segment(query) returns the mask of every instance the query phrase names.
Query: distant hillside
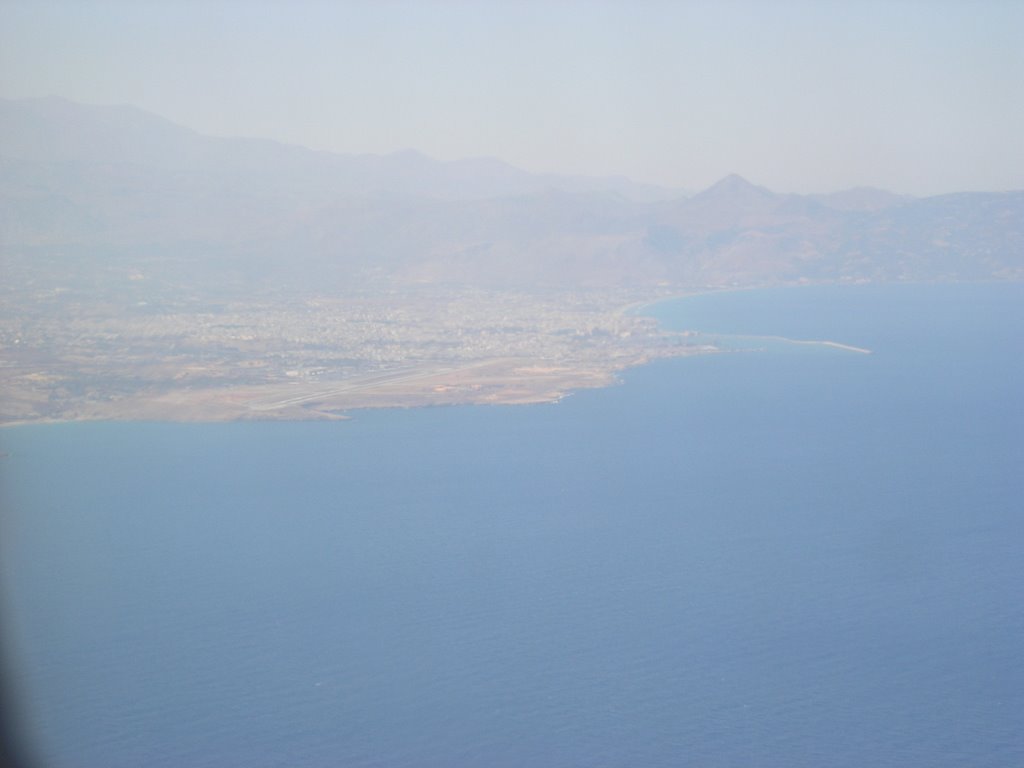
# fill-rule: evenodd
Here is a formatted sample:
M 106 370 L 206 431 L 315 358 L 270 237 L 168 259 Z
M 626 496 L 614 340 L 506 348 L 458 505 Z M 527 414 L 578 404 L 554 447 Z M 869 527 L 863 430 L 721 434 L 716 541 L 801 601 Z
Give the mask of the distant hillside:
M 309 150 L 268 140 L 208 137 L 132 106 L 87 106 L 56 98 L 26 100 L 0 100 L 0 155 L 9 160 L 66 169 L 84 168 L 114 172 L 130 167 L 145 170 L 155 181 L 222 190 L 248 188 L 258 193 L 319 199 L 326 197 L 391 198 L 425 197 L 432 199 L 468 200 L 560 190 L 570 192 L 601 192 L 641 201 L 678 198 L 680 191 L 635 183 L 621 177 L 585 177 L 531 174 L 490 157 L 441 162 L 411 150 L 385 155 L 347 155 Z
M 0 101 L 0 253 L 7 272 L 20 276 L 128 273 L 210 289 L 229 284 L 320 291 L 366 285 L 457 283 L 519 288 L 753 284 L 799 281 L 1018 279 L 1024 277 L 1024 192 L 971 193 L 914 199 L 871 188 L 808 196 L 778 194 L 733 175 L 692 197 L 619 179 L 533 175 L 489 158 L 442 163 L 411 151 L 384 156 L 334 155 L 262 140 L 206 137 L 135 108 L 83 106 L 59 99 Z

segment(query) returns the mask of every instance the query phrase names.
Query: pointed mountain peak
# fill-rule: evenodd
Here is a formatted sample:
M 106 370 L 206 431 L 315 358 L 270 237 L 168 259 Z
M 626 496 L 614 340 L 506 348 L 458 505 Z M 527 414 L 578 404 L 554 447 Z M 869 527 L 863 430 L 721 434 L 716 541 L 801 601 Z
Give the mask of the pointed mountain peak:
M 774 196 L 772 192 L 766 188 L 753 184 L 737 174 L 729 174 L 693 198 L 718 199 L 724 198 L 737 199 L 749 199 Z

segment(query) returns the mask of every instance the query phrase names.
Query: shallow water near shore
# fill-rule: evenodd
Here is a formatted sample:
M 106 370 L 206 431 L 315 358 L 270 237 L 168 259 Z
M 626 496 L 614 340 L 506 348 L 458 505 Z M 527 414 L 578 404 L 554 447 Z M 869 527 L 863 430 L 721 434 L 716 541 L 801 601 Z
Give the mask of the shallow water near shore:
M 47 766 L 613 766 L 906 766 L 1004 766 L 1024 763 L 1024 601 L 1024 405 L 1024 285 L 981 284 L 819 287 L 712 294 L 655 305 L 647 310 L 670 327 L 706 331 L 746 351 L 667 360 L 625 373 L 622 386 L 582 392 L 553 405 L 431 408 L 355 413 L 352 421 L 329 423 L 139 424 L 89 423 L 15 427 L 0 432 L 4 638 L 26 730 Z M 871 350 L 871 355 L 760 338 L 832 341 Z

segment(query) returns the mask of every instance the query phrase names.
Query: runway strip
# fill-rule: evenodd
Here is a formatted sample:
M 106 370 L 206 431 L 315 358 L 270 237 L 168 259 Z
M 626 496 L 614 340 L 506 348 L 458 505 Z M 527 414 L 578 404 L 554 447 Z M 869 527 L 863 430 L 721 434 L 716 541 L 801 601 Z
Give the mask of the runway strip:
M 440 376 L 444 374 L 459 373 L 488 365 L 495 364 L 496 360 L 487 360 L 468 365 L 433 368 L 426 370 L 418 366 L 408 366 L 395 370 L 362 376 L 340 385 L 306 394 L 281 399 L 257 401 L 249 404 L 249 409 L 255 411 L 269 411 L 325 399 L 338 395 L 351 393 L 384 386 Z

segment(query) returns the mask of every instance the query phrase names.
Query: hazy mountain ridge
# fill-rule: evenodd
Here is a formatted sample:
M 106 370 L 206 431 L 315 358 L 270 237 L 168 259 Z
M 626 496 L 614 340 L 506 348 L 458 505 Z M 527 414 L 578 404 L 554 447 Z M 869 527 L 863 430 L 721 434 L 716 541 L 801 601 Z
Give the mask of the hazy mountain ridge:
M 531 174 L 490 158 L 439 163 L 413 151 L 383 156 L 335 155 L 258 139 L 209 138 L 133 107 L 90 107 L 58 99 L 0 102 L 0 226 L 5 260 L 30 258 L 41 266 L 73 248 L 108 268 L 141 270 L 146 275 L 181 271 L 164 260 L 185 259 L 199 284 L 216 284 L 220 271 L 315 290 L 375 281 L 481 284 L 489 287 L 748 284 L 808 280 L 912 280 L 1018 278 L 1024 276 L 1024 192 L 959 194 L 917 199 L 865 188 L 823 195 L 778 194 L 733 174 L 690 198 L 622 180 Z
M 156 179 L 229 188 L 244 184 L 255 191 L 285 195 L 299 192 L 312 200 L 319 196 L 371 198 L 416 197 L 465 200 L 535 193 L 554 188 L 574 192 L 599 191 L 644 200 L 678 197 L 679 191 L 635 183 L 620 177 L 580 177 L 528 173 L 494 158 L 473 158 L 440 162 L 411 149 L 384 155 L 342 154 L 313 150 L 265 139 L 208 137 L 132 106 L 87 106 L 56 98 L 19 100 L 0 100 L 0 155 L 6 158 L 56 166 L 106 168 L 129 165 L 147 169 Z

